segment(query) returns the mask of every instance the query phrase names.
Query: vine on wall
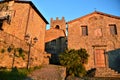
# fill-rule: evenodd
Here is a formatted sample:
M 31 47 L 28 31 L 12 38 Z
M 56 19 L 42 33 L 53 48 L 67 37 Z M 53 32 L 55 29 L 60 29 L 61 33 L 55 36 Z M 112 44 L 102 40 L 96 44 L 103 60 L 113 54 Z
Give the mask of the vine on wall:
M 7 47 L 0 49 L 0 53 L 5 53 L 6 51 L 9 55 L 14 54 L 15 57 L 22 57 L 23 61 L 25 58 L 25 54 L 28 52 L 24 50 L 25 49 L 15 47 L 12 43 L 11 45 L 10 45 Z

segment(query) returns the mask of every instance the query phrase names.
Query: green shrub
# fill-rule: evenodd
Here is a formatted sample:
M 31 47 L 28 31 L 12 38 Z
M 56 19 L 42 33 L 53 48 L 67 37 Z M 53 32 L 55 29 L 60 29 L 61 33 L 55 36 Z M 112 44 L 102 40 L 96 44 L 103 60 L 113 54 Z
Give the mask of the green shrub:
M 5 53 L 5 49 L 3 49 L 5 48 L 1 49 L 0 53 L 1 51 L 1 53 Z
M 81 77 L 85 75 L 86 73 L 86 71 L 84 65 L 85 64 L 88 62 L 88 58 L 89 56 L 86 50 L 85 49 L 81 49 L 77 50 L 72 49 L 70 50 L 66 50 L 63 54 L 62 52 L 59 56 L 61 66 L 62 65 L 66 67 L 67 69 L 67 76 L 69 76 L 69 75 Z

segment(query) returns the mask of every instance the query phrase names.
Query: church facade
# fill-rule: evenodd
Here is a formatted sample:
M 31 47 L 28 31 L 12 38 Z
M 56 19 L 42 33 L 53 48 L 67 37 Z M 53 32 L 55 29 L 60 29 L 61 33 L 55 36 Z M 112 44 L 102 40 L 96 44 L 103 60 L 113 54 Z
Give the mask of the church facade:
M 93 68 L 96 68 L 109 67 L 116 70 L 119 69 L 120 66 L 118 62 L 119 62 L 120 58 L 120 17 L 116 16 L 115 16 L 101 12 L 96 11 L 89 14 L 79 18 L 72 20 L 68 22 L 67 21 L 68 27 L 68 49 L 76 49 L 85 48 L 89 54 L 90 56 L 88 60 L 88 64 L 86 65 L 86 69 L 89 70 Z

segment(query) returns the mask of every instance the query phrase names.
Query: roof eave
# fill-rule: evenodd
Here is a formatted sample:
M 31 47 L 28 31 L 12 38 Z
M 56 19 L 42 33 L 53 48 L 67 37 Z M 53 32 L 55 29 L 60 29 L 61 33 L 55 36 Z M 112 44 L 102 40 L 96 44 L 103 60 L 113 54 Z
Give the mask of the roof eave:
M 102 13 L 104 12 L 95 11 L 91 13 L 86 15 L 73 20 L 67 22 L 67 24 L 71 23 L 78 20 L 88 16 L 94 14 L 98 14 L 103 15 L 114 18 L 119 19 L 120 19 L 120 17 L 119 16 L 115 16 L 110 14 Z

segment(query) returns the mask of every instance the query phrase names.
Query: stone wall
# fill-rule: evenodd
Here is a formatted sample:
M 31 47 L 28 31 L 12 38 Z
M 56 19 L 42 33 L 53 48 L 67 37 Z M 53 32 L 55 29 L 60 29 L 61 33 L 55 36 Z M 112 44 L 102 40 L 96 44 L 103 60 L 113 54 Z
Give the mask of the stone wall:
M 94 50 L 97 49 L 104 49 L 106 53 L 112 50 L 116 50 L 116 49 L 120 48 L 120 27 L 119 29 L 120 25 L 120 19 L 115 17 L 111 17 L 111 15 L 104 15 L 103 13 L 101 14 L 96 13 L 98 12 L 94 13 L 96 12 L 92 13 L 88 15 L 82 17 L 69 22 L 68 23 L 68 48 L 73 49 L 85 48 L 88 52 L 90 56 L 88 62 L 88 64 L 86 66 L 87 69 L 90 69 L 95 67 Z M 112 35 L 110 32 L 110 28 L 109 24 L 115 24 L 117 28 L 117 35 Z M 82 35 L 82 31 L 81 26 L 87 26 L 88 28 L 88 35 L 84 36 Z
M 13 67 L 11 66 L 15 67 L 15 66 L 19 68 L 23 68 L 27 66 L 28 60 L 28 50 L 29 46 L 22 40 L 21 40 L 18 38 L 12 35 L 2 31 L 0 31 L 0 57 L 1 55 L 0 60 L 0 65 L 1 69 L 2 67 L 11 68 Z M 30 57 L 30 67 L 41 66 L 39 65 L 43 64 L 44 56 L 43 52 L 33 47 L 31 48 Z M 19 55 L 18 51 L 14 52 L 14 50 L 12 50 L 10 53 L 8 50 L 9 47 L 11 47 L 11 44 L 15 46 L 14 47 L 13 49 L 19 48 L 22 48 L 24 51 L 22 55 L 24 56 L 19 56 Z M 15 53 L 15 55 L 13 54 Z M 14 58 L 14 62 L 13 60 Z
M 3 31 L 4 31 L 17 37 L 22 40 L 24 40 L 25 35 L 29 34 L 31 38 L 37 37 L 38 38 L 38 42 L 35 45 L 36 48 L 41 50 L 44 51 L 45 46 L 44 41 L 45 33 L 46 23 L 43 19 L 30 4 L 31 3 L 25 2 L 17 2 L 11 1 L 7 4 L 10 5 L 9 8 L 9 10 L 7 11 L 11 12 L 11 21 L 9 25 L 5 20 L 3 23 Z M 1 6 L 3 3 L 0 4 Z
M 56 26 L 59 26 L 59 29 L 61 29 L 65 31 L 66 34 L 66 22 L 63 16 L 62 19 L 59 19 L 57 16 L 56 20 L 53 20 L 53 18 L 51 18 L 50 23 L 50 28 L 56 28 Z
M 26 42 L 25 39 L 25 35 L 29 34 L 30 35 L 30 39 L 28 40 L 32 40 L 35 37 L 37 37 L 38 40 L 36 44 L 31 48 L 30 61 L 30 65 L 31 67 L 36 66 L 38 66 L 42 64 L 44 59 L 45 43 L 44 41 L 45 37 L 45 31 L 47 22 L 44 18 L 39 12 L 32 2 L 28 1 L 11 1 L 7 2 L 4 2 L 0 3 L 0 6 L 3 6 L 4 3 L 6 5 L 3 7 L 7 7 L 9 8 L 5 10 L 11 14 L 9 15 L 11 19 L 10 23 L 9 23 L 5 20 L 2 21 L 3 25 L 1 26 L 0 27 L 2 27 L 2 30 L 0 30 L 0 49 L 3 50 L 4 54 L 0 53 L 1 57 L 2 56 L 0 60 L 0 67 L 4 67 L 11 68 L 12 63 L 13 65 L 13 59 L 14 61 L 14 66 L 19 67 L 26 67 L 28 60 L 28 55 L 29 47 Z M 24 60 L 20 57 L 15 57 L 14 59 L 14 51 L 9 53 L 7 51 L 8 47 L 12 44 L 14 45 L 14 48 L 21 48 L 25 51 L 24 56 Z M 7 50 L 6 51 L 5 53 L 3 49 Z M 15 53 L 18 54 L 18 52 Z M 2 11 L 4 11 L 3 9 Z M 48 63 L 47 61 L 46 63 Z

